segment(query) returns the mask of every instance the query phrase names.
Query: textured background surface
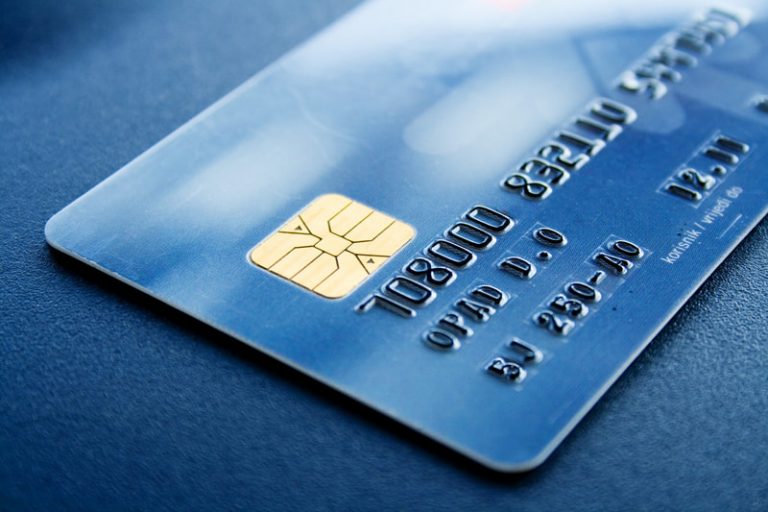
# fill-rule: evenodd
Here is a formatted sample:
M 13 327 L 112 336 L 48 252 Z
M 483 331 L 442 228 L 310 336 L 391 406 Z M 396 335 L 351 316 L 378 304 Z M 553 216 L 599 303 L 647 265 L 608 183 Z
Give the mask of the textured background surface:
M 353 0 L 195 1 L 0 1 L 0 424 L 0 510 L 190 510 L 279 508 L 290 509 L 568 509 L 764 509 L 768 508 L 768 266 L 768 224 L 764 222 L 735 252 L 609 392 L 543 467 L 523 476 L 500 476 L 489 472 L 185 316 L 46 248 L 42 230 L 47 218 L 215 100 L 355 5 Z

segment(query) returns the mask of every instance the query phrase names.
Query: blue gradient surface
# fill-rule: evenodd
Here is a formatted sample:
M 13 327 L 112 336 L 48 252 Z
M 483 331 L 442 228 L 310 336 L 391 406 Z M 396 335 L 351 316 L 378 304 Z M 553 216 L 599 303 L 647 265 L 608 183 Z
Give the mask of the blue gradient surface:
M 40 224 L 53 212 L 254 71 L 250 69 L 220 89 L 195 75 L 200 57 L 186 45 L 176 49 L 187 75 L 174 76 L 163 61 L 151 64 L 171 75 L 152 93 L 134 100 L 109 74 L 122 46 L 147 54 L 151 42 L 110 34 L 117 49 L 104 43 L 95 46 L 104 56 L 88 53 L 47 61 L 22 46 L 3 63 L 17 79 L 2 83 L 9 96 L 19 98 L 3 116 L 10 128 L 2 138 L 8 172 L 6 241 L 3 247 L 4 310 L 3 409 L 10 412 L 2 422 L 2 497 L 6 503 L 97 508 L 107 503 L 133 508 L 175 507 L 228 508 L 256 503 L 325 509 L 349 499 L 365 508 L 382 501 L 392 506 L 433 508 L 441 498 L 454 507 L 568 505 L 601 508 L 657 504 L 687 496 L 687 503 L 701 494 L 701 505 L 736 499 L 756 507 L 765 499 L 765 482 L 755 447 L 765 446 L 765 410 L 763 330 L 754 323 L 760 308 L 761 284 L 754 279 L 764 262 L 760 231 L 736 254 L 737 264 L 726 267 L 619 384 L 566 445 L 546 467 L 523 479 L 495 479 L 433 446 L 423 451 L 424 441 L 325 390 L 312 391 L 312 382 L 235 345 L 224 337 L 140 296 L 59 257 L 51 260 L 41 242 Z M 134 14 L 161 40 L 172 20 L 188 20 L 190 33 L 217 18 L 211 12 L 181 15 L 169 5 Z M 205 74 L 222 81 L 221 60 L 233 59 L 232 50 L 209 48 L 211 40 L 199 40 L 212 64 Z M 195 94 L 188 82 L 197 78 L 210 93 L 189 111 L 182 97 Z M 149 62 L 129 52 L 120 63 L 136 75 Z M 711 367 L 725 358 L 735 371 L 713 384 Z M 671 478 L 694 461 L 696 479 Z M 106 131 L 99 117 L 132 120 Z M 62 73 L 56 81 L 34 75 L 54 70 Z M 39 136 L 34 145 L 23 144 L 25 131 Z M 327 11 L 307 33 L 339 11 Z M 170 95 L 180 114 L 168 113 Z M 736 422 L 751 428 L 731 431 Z M 259 10 L 251 20 L 269 17 Z M 31 178 L 31 172 L 45 175 L 45 180 Z M 730 419 L 727 426 L 712 410 Z M 78 116 L 84 108 L 96 117 Z

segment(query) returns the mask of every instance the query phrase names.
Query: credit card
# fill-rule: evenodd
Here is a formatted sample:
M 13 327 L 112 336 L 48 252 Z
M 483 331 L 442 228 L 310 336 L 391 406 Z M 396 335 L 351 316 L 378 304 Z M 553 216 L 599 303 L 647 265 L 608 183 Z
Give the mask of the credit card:
M 708 8 L 698 1 L 376 0 L 365 4 L 260 73 L 55 215 L 45 227 L 50 245 L 193 316 L 493 469 L 520 472 L 540 464 L 719 264 L 767 212 L 768 204 L 768 22 L 764 4 L 748 1 Z

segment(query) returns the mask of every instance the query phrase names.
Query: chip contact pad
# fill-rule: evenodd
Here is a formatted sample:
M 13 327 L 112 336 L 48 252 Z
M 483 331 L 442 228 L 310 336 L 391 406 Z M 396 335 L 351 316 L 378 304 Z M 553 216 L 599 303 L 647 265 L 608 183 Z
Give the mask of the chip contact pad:
M 413 238 L 414 230 L 411 226 L 339 194 L 327 194 L 317 198 L 299 213 L 249 251 L 249 260 L 256 265 L 326 298 L 337 299 L 346 296 L 364 281 Z

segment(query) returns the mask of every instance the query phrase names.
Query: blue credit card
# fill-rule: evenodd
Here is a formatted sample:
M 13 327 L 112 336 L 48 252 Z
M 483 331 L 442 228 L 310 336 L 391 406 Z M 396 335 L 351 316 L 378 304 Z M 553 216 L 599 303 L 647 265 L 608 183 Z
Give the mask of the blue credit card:
M 754 1 L 703 10 L 700 1 L 648 1 L 381 0 L 369 2 L 259 74 L 55 215 L 45 227 L 49 244 L 245 342 L 492 468 L 516 472 L 538 466 L 732 249 L 766 213 L 768 193 L 764 163 L 768 152 L 768 23 L 765 6 Z

